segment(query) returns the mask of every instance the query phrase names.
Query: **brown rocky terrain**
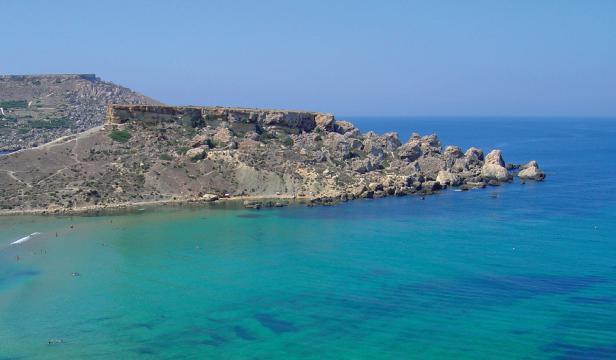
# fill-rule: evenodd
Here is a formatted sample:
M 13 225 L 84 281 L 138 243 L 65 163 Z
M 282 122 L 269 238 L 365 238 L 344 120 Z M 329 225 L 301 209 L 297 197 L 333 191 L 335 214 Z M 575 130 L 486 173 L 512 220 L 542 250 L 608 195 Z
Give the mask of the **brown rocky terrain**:
M 103 124 L 107 105 L 113 103 L 140 104 L 161 104 L 156 101 L 123 87 L 102 80 L 91 74 L 67 74 L 65 75 L 14 75 L 0 76 L 0 151 L 8 151 L 34 147 L 60 137 L 78 133 Z
M 514 174 L 505 166 L 500 150 L 494 150 L 485 156 L 481 149 L 471 148 L 465 151 L 455 146 L 442 147 L 436 135 L 421 136 L 415 133 L 404 143 L 396 133 L 376 134 L 372 132 L 360 133 L 351 123 L 336 120 L 331 114 L 308 112 L 210 107 L 186 107 L 115 105 L 108 107 L 106 125 L 77 135 L 71 135 L 38 147 L 0 156 L 0 207 L 4 213 L 27 211 L 61 212 L 105 208 L 139 203 L 183 201 L 212 201 L 223 197 L 255 199 L 268 198 L 302 199 L 314 204 L 327 204 L 350 199 L 432 193 L 446 187 L 458 187 L 465 190 L 510 182 Z M 542 180 L 545 176 L 534 162 L 530 162 L 520 173 L 525 180 Z M 257 202 L 246 202 L 247 206 L 260 206 Z

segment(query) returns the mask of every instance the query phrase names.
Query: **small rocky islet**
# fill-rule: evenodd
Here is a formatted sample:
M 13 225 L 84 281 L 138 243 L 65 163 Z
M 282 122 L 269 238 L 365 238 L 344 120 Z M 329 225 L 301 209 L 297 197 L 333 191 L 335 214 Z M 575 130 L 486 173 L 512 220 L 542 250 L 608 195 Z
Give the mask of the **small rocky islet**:
M 373 198 L 414 194 L 427 195 L 448 187 L 466 190 L 510 182 L 516 173 L 523 180 L 542 180 L 546 177 L 534 160 L 523 166 L 506 165 L 500 150 L 493 150 L 486 155 L 478 148 L 463 150 L 456 146 L 442 147 L 436 135 L 421 136 L 414 133 L 405 143 L 393 132 L 381 135 L 371 132 L 362 133 L 349 122 L 337 120 L 330 113 L 215 107 L 179 107 L 152 105 L 109 105 L 104 126 L 75 135 L 67 136 L 47 144 L 0 157 L 0 207 L 4 213 L 29 212 L 59 213 L 101 209 L 147 203 L 215 201 L 221 198 L 245 199 L 245 207 L 282 206 L 285 200 L 294 199 L 313 204 L 331 204 L 358 198 Z

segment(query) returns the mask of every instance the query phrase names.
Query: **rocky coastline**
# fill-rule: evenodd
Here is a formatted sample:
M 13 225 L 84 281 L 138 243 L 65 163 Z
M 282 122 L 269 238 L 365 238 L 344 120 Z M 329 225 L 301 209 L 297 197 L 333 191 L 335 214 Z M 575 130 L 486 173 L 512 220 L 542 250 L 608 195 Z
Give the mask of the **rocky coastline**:
M 546 176 L 535 161 L 522 165 L 506 164 L 499 149 L 485 154 L 482 150 L 472 147 L 464 151 L 456 146 L 442 146 L 437 136 L 413 134 L 405 143 L 393 132 L 380 135 L 373 132 L 362 133 L 349 122 L 338 120 L 331 114 L 314 112 L 213 107 L 142 105 L 109 105 L 104 126 L 76 135 L 72 135 L 38 147 L 0 156 L 0 214 L 36 213 L 59 214 L 84 213 L 138 207 L 142 205 L 194 203 L 241 200 L 247 208 L 283 206 L 290 200 L 312 205 L 330 205 L 354 199 L 412 195 L 426 196 L 450 187 L 467 190 L 509 183 L 517 175 L 521 181 L 542 181 Z

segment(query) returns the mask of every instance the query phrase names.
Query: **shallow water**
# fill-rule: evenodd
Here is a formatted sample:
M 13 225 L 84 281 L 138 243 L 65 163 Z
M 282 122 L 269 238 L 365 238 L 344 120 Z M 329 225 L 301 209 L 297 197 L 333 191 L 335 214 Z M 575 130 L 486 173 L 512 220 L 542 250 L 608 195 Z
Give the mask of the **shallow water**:
M 616 121 L 593 119 L 353 119 L 363 129 L 398 130 L 405 140 L 412 131 L 437 132 L 445 144 L 501 148 L 509 163 L 537 159 L 548 175 L 547 182 L 510 185 L 466 192 L 447 191 L 424 200 L 414 197 L 354 201 L 333 207 L 301 207 L 253 211 L 223 208 L 157 209 L 134 214 L 93 217 L 59 217 L 25 216 L 0 218 L 0 358 L 249 358 L 253 359 L 292 358 L 470 358 L 544 358 L 607 359 L 616 357 L 616 173 L 612 156 L 616 151 Z M 19 245 L 8 244 L 35 232 L 41 232 Z

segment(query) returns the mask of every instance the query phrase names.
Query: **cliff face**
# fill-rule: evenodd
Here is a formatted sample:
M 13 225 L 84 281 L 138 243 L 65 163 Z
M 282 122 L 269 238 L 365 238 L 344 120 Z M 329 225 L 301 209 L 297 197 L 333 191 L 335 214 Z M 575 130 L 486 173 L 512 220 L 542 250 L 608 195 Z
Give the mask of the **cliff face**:
M 0 157 L 0 208 L 9 211 L 34 209 L 53 211 L 63 211 L 91 206 L 103 207 L 140 202 L 211 199 L 224 196 L 303 198 L 314 203 L 330 203 L 361 197 L 401 196 L 411 194 L 429 194 L 451 185 L 466 190 L 510 181 L 513 177 L 505 165 L 500 151 L 492 151 L 486 157 L 481 149 L 471 148 L 465 151 L 455 146 L 442 147 L 436 135 L 421 136 L 416 133 L 403 143 L 396 133 L 376 134 L 372 132 L 360 133 L 351 123 L 336 120 L 330 113 L 211 107 L 187 107 L 112 105 L 107 109 L 107 120 L 104 127 L 39 147 Z M 533 175 L 541 170 L 533 163 Z M 526 175 L 525 179 L 543 179 Z
M 37 146 L 59 137 L 78 133 L 103 124 L 107 105 L 111 103 L 144 104 L 161 104 L 154 100 L 115 84 L 103 81 L 92 74 L 60 74 L 58 75 L 10 75 L 0 76 L 0 150 L 15 150 Z
M 204 126 L 220 126 L 224 123 L 233 130 L 242 133 L 249 131 L 258 131 L 264 128 L 278 127 L 292 133 L 308 132 L 314 130 L 317 125 L 317 119 L 328 118 L 333 120 L 333 115 L 329 114 L 313 112 L 257 109 L 213 107 L 201 107 L 187 106 L 183 107 L 163 106 L 131 105 L 110 105 L 107 110 L 106 123 L 111 124 L 121 124 L 132 121 L 137 121 L 143 124 L 152 125 L 167 122 L 178 122 L 195 127 Z

